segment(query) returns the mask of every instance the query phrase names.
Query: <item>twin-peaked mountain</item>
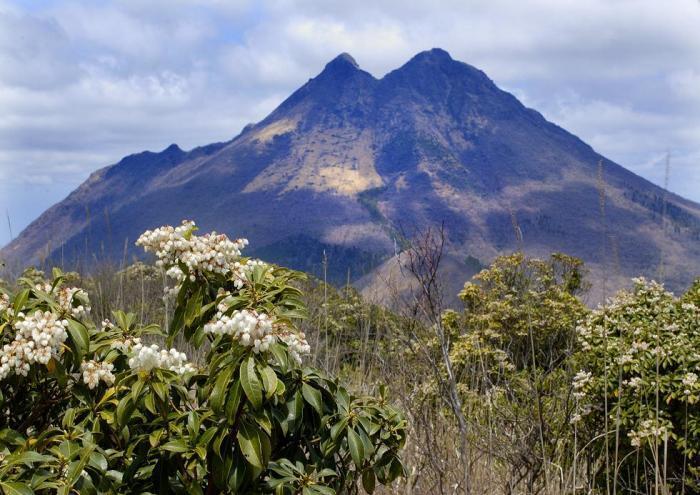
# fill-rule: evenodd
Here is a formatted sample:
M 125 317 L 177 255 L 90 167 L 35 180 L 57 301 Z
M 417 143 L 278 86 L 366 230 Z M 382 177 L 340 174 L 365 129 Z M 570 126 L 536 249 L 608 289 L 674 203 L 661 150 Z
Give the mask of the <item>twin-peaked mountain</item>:
M 194 218 L 204 231 L 215 230 L 250 238 L 253 255 L 318 273 L 324 256 L 331 280 L 360 279 L 366 285 L 391 274 L 402 235 L 444 223 L 447 236 L 447 267 L 452 279 L 462 282 L 479 265 L 500 254 L 520 248 L 539 257 L 558 250 L 585 259 L 597 281 L 605 277 L 609 287 L 618 286 L 625 277 L 638 275 L 657 276 L 663 265 L 663 276 L 674 290 L 688 285 L 700 266 L 700 205 L 671 194 L 599 155 L 590 146 L 521 104 L 514 96 L 499 89 L 482 71 L 452 59 L 446 51 L 435 49 L 421 53 L 379 80 L 361 69 L 347 53 L 337 57 L 261 122 L 248 126 L 233 140 L 184 151 L 174 144 L 160 153 L 144 152 L 126 157 L 117 164 L 99 170 L 64 200 L 46 211 L 1 252 L 4 258 L 28 263 L 48 258 L 65 264 L 108 256 L 122 258 L 125 250 L 134 255 L 133 242 L 144 229 Z

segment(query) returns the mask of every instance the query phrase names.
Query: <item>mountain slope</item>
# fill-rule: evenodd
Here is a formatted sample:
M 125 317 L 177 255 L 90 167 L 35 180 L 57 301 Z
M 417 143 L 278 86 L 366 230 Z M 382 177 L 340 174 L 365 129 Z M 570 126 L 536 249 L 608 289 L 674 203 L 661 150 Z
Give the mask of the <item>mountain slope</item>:
M 201 227 L 248 237 L 261 257 L 318 273 L 325 252 L 331 280 L 360 279 L 369 286 L 374 275 L 390 270 L 397 237 L 444 221 L 451 260 L 476 257 L 483 262 L 520 247 L 539 257 L 556 250 L 584 258 L 597 281 L 605 278 L 610 287 L 620 285 L 625 277 L 642 274 L 656 276 L 663 261 L 665 279 L 673 289 L 687 287 L 700 265 L 700 206 L 664 191 L 596 153 L 590 146 L 521 104 L 514 96 L 499 89 L 482 71 L 452 59 L 446 51 L 435 49 L 420 53 L 398 69 L 379 79 L 361 70 L 351 56 L 342 53 L 262 121 L 247 128 L 234 139 L 185 152 L 174 145 L 159 153 L 139 153 L 98 171 L 67 198 L 45 212 L 0 253 L 4 258 L 26 262 L 48 258 L 62 262 L 88 261 L 97 255 L 120 257 L 125 249 L 131 254 L 136 236 L 147 228 L 192 217 Z M 450 275 L 458 282 L 471 273 L 466 261 L 462 272 L 459 262 L 451 264 Z M 605 195 L 601 211 L 601 185 Z

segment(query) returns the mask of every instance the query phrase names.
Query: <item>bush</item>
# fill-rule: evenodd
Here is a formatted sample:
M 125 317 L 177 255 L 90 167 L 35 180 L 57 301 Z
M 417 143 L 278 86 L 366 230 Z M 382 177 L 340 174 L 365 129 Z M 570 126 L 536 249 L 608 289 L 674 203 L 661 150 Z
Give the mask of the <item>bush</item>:
M 549 464 L 564 465 L 570 438 L 568 421 L 571 413 L 569 359 L 574 349 L 576 324 L 588 311 L 576 296 L 585 286 L 581 260 L 556 253 L 547 260 L 528 258 L 521 253 L 496 258 L 492 265 L 475 276 L 473 282 L 467 282 L 459 295 L 464 304 L 463 312 L 448 311 L 443 314 L 443 324 L 450 336 L 450 358 L 467 413 L 472 422 L 473 442 L 479 449 L 496 459 L 507 474 L 507 492 L 524 481 L 528 493 L 535 492 L 538 485 L 545 483 Z
M 475 282 L 467 282 L 459 295 L 465 307 L 460 326 L 467 330 L 459 335 L 454 345 L 454 361 L 470 360 L 479 355 L 477 364 L 481 366 L 485 358 L 488 365 L 500 366 L 505 365 L 517 370 L 530 369 L 533 365 L 546 371 L 553 370 L 562 364 L 569 355 L 575 336 L 576 323 L 585 313 L 586 308 L 576 296 L 586 287 L 583 278 L 582 261 L 562 254 L 553 254 L 549 260 L 527 258 L 521 253 L 498 257 L 489 268 L 482 271 L 474 277 Z
M 389 483 L 404 473 L 399 454 L 405 440 L 405 419 L 388 402 L 383 388 L 378 397 L 354 397 L 336 380 L 302 364 L 302 355 L 310 349 L 293 324 L 306 314 L 294 283 L 300 274 L 239 256 L 245 240 L 232 241 L 221 235 L 196 236 L 194 223 L 186 222 L 178 228 L 166 227 L 145 233 L 137 242 L 156 255 L 158 263 L 177 284 L 165 297 L 174 297 L 174 315 L 165 334 L 156 326 L 138 326 L 133 315 L 115 311 L 114 322 L 91 323 L 87 292 L 66 286 L 59 271 L 48 285 L 27 279 L 19 280 L 20 290 L 0 298 L 0 411 L 0 490 L 6 494 L 55 493 L 262 493 L 320 495 L 357 492 L 359 482 L 370 494 L 377 483 Z M 166 348 L 179 339 L 206 353 L 201 363 L 189 363 L 185 355 L 174 349 L 162 349 L 154 342 L 166 338 Z
M 591 313 L 578 330 L 581 349 L 578 358 L 581 368 L 574 381 L 575 394 L 579 402 L 576 420 L 582 433 L 588 433 L 593 442 L 586 455 L 599 467 L 596 478 L 600 487 L 609 486 L 612 480 L 627 491 L 656 486 L 671 492 L 700 490 L 700 406 L 700 382 L 697 375 L 700 367 L 700 280 L 679 300 L 657 283 L 636 278 L 633 291 L 620 293 L 606 305 Z

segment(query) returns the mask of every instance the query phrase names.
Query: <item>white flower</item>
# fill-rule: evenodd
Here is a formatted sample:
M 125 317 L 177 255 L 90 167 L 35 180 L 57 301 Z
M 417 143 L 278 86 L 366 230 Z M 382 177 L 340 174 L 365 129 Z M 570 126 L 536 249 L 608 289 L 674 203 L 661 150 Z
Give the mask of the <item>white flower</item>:
M 631 353 L 627 353 L 620 356 L 618 358 L 618 363 L 622 365 L 633 362 L 633 357 Z
M 111 385 L 115 382 L 115 377 L 112 372 L 114 368 L 113 364 L 102 362 L 92 360 L 81 363 L 81 368 L 83 381 L 90 389 L 94 389 L 98 384 L 101 379 L 106 385 Z
M 233 311 L 232 315 L 227 315 L 229 299 L 228 294 L 221 294 L 227 296 L 217 305 L 218 310 L 213 319 L 204 326 L 204 332 L 216 335 L 228 335 L 241 345 L 245 347 L 251 347 L 255 353 L 266 352 L 272 344 L 279 340 L 286 344 L 291 357 L 300 364 L 301 356 L 310 353 L 310 348 L 303 333 L 297 334 L 282 326 L 275 324 L 274 319 L 264 313 L 246 309 Z
M 232 270 L 234 275 L 234 286 L 240 290 L 244 286 L 246 281 L 250 275 L 257 266 L 264 267 L 268 265 L 261 260 L 248 260 L 246 263 L 235 262 Z
M 127 337 L 122 340 L 118 341 L 113 341 L 110 348 L 116 349 L 124 353 L 129 353 L 135 345 L 141 345 L 141 339 L 137 337 Z
M 643 385 L 643 381 L 641 377 L 637 376 L 631 378 L 628 382 L 629 386 L 633 388 L 638 388 Z
M 0 293 L 0 313 L 10 309 L 10 299 L 8 295 L 4 293 Z
M 589 383 L 592 378 L 592 373 L 581 370 L 575 375 L 573 379 L 574 397 L 579 399 L 584 398 L 585 394 L 584 387 Z
M 145 346 L 140 343 L 133 346 L 134 355 L 129 361 L 130 368 L 141 371 L 149 372 L 155 368 L 167 369 L 175 372 L 179 374 L 183 374 L 196 371 L 196 369 L 191 363 L 187 362 L 187 356 L 173 348 L 169 350 L 161 350 L 158 345 Z
M 26 317 L 21 312 L 17 316 L 24 319 L 15 324 L 16 332 L 14 339 L 11 343 L 4 345 L 0 355 L 0 380 L 5 378 L 12 372 L 26 376 L 34 363 L 47 364 L 52 357 L 58 355 L 62 344 L 66 340 L 68 335 L 66 331 L 68 324 L 67 320 L 61 320 L 54 314 L 48 311 L 38 311 Z
M 648 419 L 641 422 L 640 427 L 637 431 L 632 430 L 627 434 L 630 438 L 630 443 L 634 446 L 639 447 L 645 438 L 659 438 L 663 439 L 667 437 L 669 433 L 669 429 L 667 425 L 662 424 L 658 424 L 656 420 L 652 419 Z
M 683 377 L 682 382 L 686 387 L 691 387 L 695 386 L 698 380 L 698 377 L 696 373 L 690 372 Z
M 253 347 L 255 353 L 267 351 L 270 345 L 275 342 L 276 338 L 273 334 L 273 321 L 266 313 L 260 313 L 250 310 L 236 310 L 230 316 L 223 314 L 222 309 L 226 311 L 225 304 L 219 304 L 219 310 L 211 321 L 204 326 L 204 332 L 220 335 L 230 335 L 242 345 L 246 347 Z
M 67 287 L 61 287 L 55 295 L 56 300 L 60 308 L 64 311 L 71 314 L 74 318 L 79 319 L 87 317 L 91 309 L 87 292 L 83 289 L 75 287 L 71 288 Z M 52 292 L 52 286 L 47 283 L 36 284 L 35 289 L 51 294 Z
M 167 275 L 179 282 L 184 281 L 184 275 L 178 266 L 179 262 L 185 264 L 191 272 L 190 276 L 194 277 L 194 273 L 211 272 L 225 274 L 232 270 L 236 261 L 240 257 L 241 251 L 249 242 L 243 238 L 232 242 L 227 236 L 214 232 L 197 237 L 193 232 L 197 229 L 193 221 L 184 221 L 179 227 L 164 226 L 154 230 L 143 233 L 135 243 L 143 247 L 148 252 L 153 252 L 158 259 L 157 264 L 168 268 Z
M 310 353 L 311 349 L 305 338 L 305 334 L 301 331 L 299 334 L 291 333 L 282 334 L 279 336 L 280 340 L 286 344 L 289 352 L 292 357 L 297 363 L 301 364 L 302 360 L 302 356 Z

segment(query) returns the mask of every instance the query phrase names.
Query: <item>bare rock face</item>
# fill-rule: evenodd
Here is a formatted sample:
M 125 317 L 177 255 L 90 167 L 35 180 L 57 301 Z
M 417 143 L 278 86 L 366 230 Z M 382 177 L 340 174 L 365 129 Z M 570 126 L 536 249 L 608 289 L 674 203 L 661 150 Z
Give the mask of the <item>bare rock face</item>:
M 47 210 L 0 253 L 4 259 L 24 264 L 44 260 L 67 265 L 108 257 L 119 259 L 136 254 L 132 242 L 146 229 L 191 217 L 205 230 L 215 230 L 249 238 L 256 256 L 319 274 L 325 258 L 328 278 L 334 282 L 357 281 L 376 290 L 379 275 L 391 272 L 397 247 L 415 230 L 445 223 L 451 276 L 458 284 L 474 272 L 474 258 L 485 264 L 499 254 L 520 248 L 537 257 L 558 251 L 584 258 L 598 287 L 604 278 L 608 290 L 621 286 L 626 278 L 638 275 L 657 277 L 663 264 L 663 277 L 671 289 L 684 289 L 700 272 L 700 205 L 668 193 L 598 154 L 590 146 L 521 104 L 514 96 L 499 89 L 484 73 L 467 64 L 453 60 L 446 51 L 435 49 L 421 53 L 380 80 L 362 70 L 349 54 L 340 54 L 261 122 L 249 126 L 233 140 L 184 151 L 174 144 L 159 153 L 142 152 L 98 171 L 60 203 Z M 601 212 L 601 191 L 606 199 Z

